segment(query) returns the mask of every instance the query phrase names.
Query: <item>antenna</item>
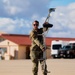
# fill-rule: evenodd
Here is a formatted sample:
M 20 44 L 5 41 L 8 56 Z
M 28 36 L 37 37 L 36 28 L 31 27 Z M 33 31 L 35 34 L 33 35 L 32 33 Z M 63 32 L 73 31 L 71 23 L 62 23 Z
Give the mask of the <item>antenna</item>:
M 54 25 L 49 23 L 50 13 L 55 11 L 55 8 L 50 8 L 49 11 L 49 13 L 46 19 L 44 25 L 43 23 L 43 27 L 51 27 L 49 28 L 54 27 L 52 26 Z
M 54 12 L 56 8 L 51 8 L 50 7 L 49 12 Z

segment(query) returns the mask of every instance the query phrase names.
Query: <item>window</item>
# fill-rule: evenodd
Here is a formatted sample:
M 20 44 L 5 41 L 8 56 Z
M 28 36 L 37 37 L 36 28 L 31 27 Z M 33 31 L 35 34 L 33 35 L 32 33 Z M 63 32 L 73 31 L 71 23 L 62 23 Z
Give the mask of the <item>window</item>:
M 53 49 L 58 49 L 62 47 L 62 45 L 60 44 L 56 45 L 58 44 L 52 46 Z
M 6 51 L 7 53 L 7 48 L 0 47 L 0 51 L 3 55 Z

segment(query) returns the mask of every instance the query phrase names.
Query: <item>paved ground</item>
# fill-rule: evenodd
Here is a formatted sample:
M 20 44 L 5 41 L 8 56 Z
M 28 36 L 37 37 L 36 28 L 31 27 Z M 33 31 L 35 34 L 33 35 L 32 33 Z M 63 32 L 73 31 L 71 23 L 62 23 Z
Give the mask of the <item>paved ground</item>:
M 6 61 L 3 60 L 1 61 L 0 62 L 0 75 L 32 75 L 32 64 L 31 60 L 12 60 L 8 61 L 10 60 L 4 60 Z M 48 69 L 52 72 L 47 75 L 75 75 L 75 59 L 47 59 L 47 61 Z M 38 75 L 42 75 L 40 65 L 39 67 L 39 71 Z

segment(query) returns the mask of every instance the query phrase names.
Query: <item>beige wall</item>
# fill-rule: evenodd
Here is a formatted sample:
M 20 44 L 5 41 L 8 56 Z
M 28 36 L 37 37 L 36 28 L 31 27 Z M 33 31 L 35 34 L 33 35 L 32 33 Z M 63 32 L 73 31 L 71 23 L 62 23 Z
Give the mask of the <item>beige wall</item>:
M 0 46 L 4 46 L 7 45 L 5 46 L 10 45 L 18 45 L 14 43 L 13 42 L 8 40 L 5 40 L 0 42 Z
M 23 46 L 15 44 L 15 43 L 8 40 L 3 40 L 5 41 L 1 41 L 0 44 L 1 49 L 3 47 L 4 49 L 4 46 L 7 50 L 7 51 L 6 55 L 8 55 L 10 60 L 10 58 L 17 59 L 25 59 L 26 57 L 26 46 Z M 5 57 L 6 57 L 7 56 L 5 56 Z
M 18 45 L 8 40 L 3 40 L 5 41 L 0 42 L 0 47 L 4 47 L 7 48 L 7 54 L 10 58 L 10 56 L 14 58 L 12 59 L 26 59 L 29 53 L 28 54 L 29 50 L 27 47 L 31 48 L 28 46 L 24 46 Z M 48 58 L 52 57 L 50 55 L 50 49 L 48 49 L 46 50 L 47 58 Z M 27 55 L 27 56 L 26 57 L 26 55 Z
M 18 58 L 19 59 L 25 59 L 26 57 L 26 46 L 19 46 Z
M 48 49 L 46 50 L 47 58 L 50 58 L 51 57 L 50 53 L 50 49 Z
M 19 48 L 18 50 L 18 46 L 12 45 L 10 45 L 8 51 L 9 49 L 9 55 L 14 58 L 17 59 L 18 57 L 18 55 L 17 55 Z M 16 54 L 14 53 L 17 52 Z
M 6 58 L 8 55 L 9 59 L 10 59 L 10 57 L 13 57 L 14 59 L 15 55 L 14 53 L 16 49 L 17 52 L 18 50 L 18 45 L 8 40 L 3 40 L 5 41 L 1 41 L 0 44 L 0 48 L 6 48 L 7 50 L 6 54 L 7 56 L 3 56 Z

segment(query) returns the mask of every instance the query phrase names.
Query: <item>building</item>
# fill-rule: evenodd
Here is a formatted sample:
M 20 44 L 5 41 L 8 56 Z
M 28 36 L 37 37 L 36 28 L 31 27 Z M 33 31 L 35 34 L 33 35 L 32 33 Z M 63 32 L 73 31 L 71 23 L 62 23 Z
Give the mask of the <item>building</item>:
M 30 50 L 31 42 L 29 38 L 29 35 L 17 34 L 0 34 L 0 51 L 2 52 L 2 56 L 3 56 L 5 60 L 16 59 L 30 59 L 29 53 L 30 55 Z M 51 41 L 54 40 L 65 40 L 70 41 L 71 40 L 75 40 L 75 38 L 61 38 L 51 37 L 47 37 L 46 40 L 46 44 L 49 49 L 47 49 L 47 58 L 50 58 L 50 49 Z

